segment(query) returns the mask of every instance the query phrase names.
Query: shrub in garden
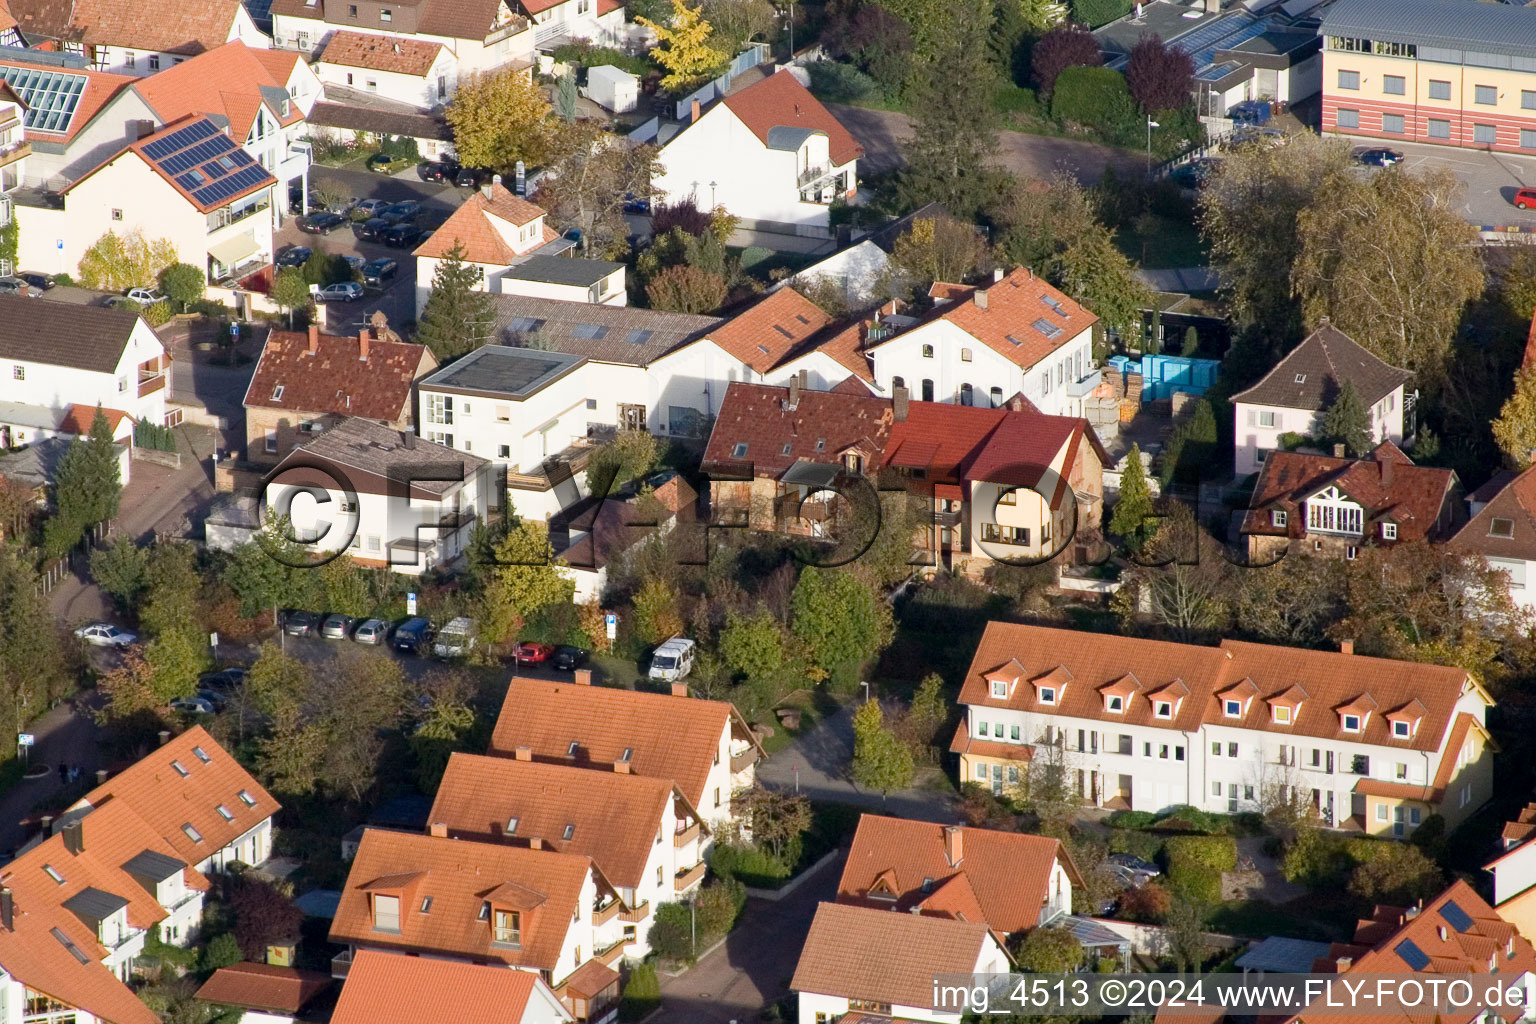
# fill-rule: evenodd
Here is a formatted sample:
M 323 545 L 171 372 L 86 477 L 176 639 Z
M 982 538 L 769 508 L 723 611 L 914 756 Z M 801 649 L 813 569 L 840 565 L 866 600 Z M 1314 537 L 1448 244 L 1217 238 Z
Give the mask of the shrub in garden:
M 1173 896 L 1164 886 L 1154 881 L 1149 881 L 1138 887 L 1128 889 L 1121 895 L 1119 907 L 1121 915 L 1130 920 L 1147 923 L 1161 923 L 1172 906 Z
M 1178 836 L 1169 839 L 1165 845 L 1168 876 L 1175 892 L 1181 897 L 1209 904 L 1219 902 L 1221 894 L 1221 873 L 1236 867 L 1237 855 L 1236 842 L 1231 836 Z
M 1119 71 L 1101 67 L 1068 67 L 1060 73 L 1056 81 L 1051 103 L 1051 116 L 1064 124 L 1074 124 L 1097 130 L 1103 135 L 1119 137 L 1137 126 L 1138 116 L 1124 77 Z
M 660 1005 L 660 987 L 655 963 L 642 963 L 633 969 L 622 993 L 619 1008 L 620 1019 L 626 1021 L 636 1021 L 646 1016 Z
M 834 102 L 847 103 L 860 101 L 879 92 L 879 85 L 873 77 L 848 64 L 836 61 L 817 61 L 808 66 L 812 91 L 820 98 Z

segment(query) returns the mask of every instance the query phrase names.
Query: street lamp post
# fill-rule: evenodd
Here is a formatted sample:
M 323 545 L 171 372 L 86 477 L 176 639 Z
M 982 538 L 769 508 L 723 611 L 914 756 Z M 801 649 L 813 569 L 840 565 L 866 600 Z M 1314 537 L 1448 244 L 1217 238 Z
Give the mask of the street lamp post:
M 1159 128 L 1160 124 L 1152 119 L 1149 114 L 1146 119 L 1147 135 L 1146 164 L 1148 174 L 1150 174 L 1151 162 L 1151 133 L 1154 128 Z
M 870 683 L 867 681 L 862 681 L 860 685 L 864 688 L 865 701 L 866 703 L 870 700 Z

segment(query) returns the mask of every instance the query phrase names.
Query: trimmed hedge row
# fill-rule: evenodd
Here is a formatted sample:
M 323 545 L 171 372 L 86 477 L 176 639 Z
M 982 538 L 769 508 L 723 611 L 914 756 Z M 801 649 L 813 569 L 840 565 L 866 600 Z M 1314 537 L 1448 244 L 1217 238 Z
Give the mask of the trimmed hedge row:
M 1221 897 L 1221 873 L 1235 869 L 1237 859 L 1236 840 L 1229 836 L 1177 836 L 1167 840 L 1165 847 L 1169 878 L 1177 893 L 1186 898 L 1212 904 L 1219 902 Z

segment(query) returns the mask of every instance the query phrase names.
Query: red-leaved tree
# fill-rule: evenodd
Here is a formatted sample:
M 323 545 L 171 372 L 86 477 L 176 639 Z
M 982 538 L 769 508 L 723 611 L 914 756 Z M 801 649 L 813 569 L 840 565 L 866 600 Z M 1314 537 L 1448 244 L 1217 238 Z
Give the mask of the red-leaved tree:
M 230 901 L 235 920 L 234 935 L 246 959 L 264 963 L 267 946 L 297 939 L 303 915 L 288 897 L 268 881 L 247 876 L 236 882 Z
M 1101 51 L 1091 32 L 1083 25 L 1068 23 L 1044 34 L 1032 49 L 1031 70 L 1042 99 L 1049 99 L 1058 76 L 1065 68 L 1076 66 L 1100 66 L 1103 62 Z
M 1165 45 L 1156 34 L 1142 36 L 1131 52 L 1126 71 L 1127 84 L 1133 97 L 1145 113 L 1151 114 L 1157 111 L 1182 108 L 1191 101 L 1194 70 L 1193 62 L 1188 54 Z

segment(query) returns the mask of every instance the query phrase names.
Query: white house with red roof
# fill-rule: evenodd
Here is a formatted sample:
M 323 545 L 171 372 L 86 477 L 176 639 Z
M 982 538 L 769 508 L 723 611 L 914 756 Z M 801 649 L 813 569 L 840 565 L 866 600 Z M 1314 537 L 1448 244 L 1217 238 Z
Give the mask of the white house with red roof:
M 394 0 L 274 0 L 271 5 L 273 45 L 312 56 L 327 45 L 336 32 L 346 31 L 443 45 L 453 56 L 459 75 L 531 66 L 535 34 L 531 16 L 513 0 L 420 0 L 414 3 L 399 3 Z
M 508 269 L 560 237 L 557 232 L 545 223 L 545 210 L 514 194 L 502 184 L 499 175 L 470 197 L 413 252 L 417 264 L 416 315 L 420 317 L 429 296 L 438 265 L 457 247 L 463 262 L 479 269 L 482 275 L 475 289 L 499 294 L 503 275 Z
M 147 239 L 164 239 L 174 247 L 178 260 L 203 269 L 212 283 L 235 282 L 241 275 L 271 262 L 276 178 L 207 116 L 191 116 L 132 143 L 62 191 L 62 207 L 19 206 L 21 265 L 48 273 L 77 273 L 82 255 L 109 231 L 122 235 L 137 232 Z M 232 295 L 240 303 L 243 292 Z
M 337 86 L 374 95 L 425 110 L 447 102 L 456 90 L 458 77 L 458 62 L 451 49 L 439 41 L 342 30 L 331 35 L 314 69 L 325 86 Z
M 239 0 L 201 0 L 197 4 L 172 0 L 75 0 L 68 4 L 57 4 L 44 0 L 10 0 L 11 13 L 19 20 L 22 33 L 35 43 L 48 39 L 66 53 L 83 57 L 91 68 L 138 76 L 151 75 L 234 40 L 262 49 L 271 44 Z
M 888 318 L 889 337 L 865 346 L 876 385 L 888 394 L 904 385 L 915 399 L 996 408 L 1020 393 L 1041 412 L 1053 415 L 1081 415 L 1083 398 L 1097 386 L 1092 344 L 1096 316 L 1024 267 L 1005 274 L 999 270 L 990 284 L 976 287 L 940 283 L 933 286 L 934 310 L 918 322 L 906 317 Z
M 744 226 L 790 234 L 824 236 L 829 233 L 829 206 L 834 200 L 853 198 L 857 189 L 857 161 L 864 151 L 848 130 L 790 73 L 778 73 L 715 104 L 661 148 L 662 173 L 654 184 L 661 202 L 680 202 L 691 198 L 703 209 L 721 206 L 742 220 Z
M 120 150 L 127 140 L 125 124 L 155 123 L 155 114 L 131 87 L 137 81 L 135 77 L 89 70 L 82 61 L 28 50 L 12 50 L 0 62 L 0 76 L 25 105 L 22 121 L 24 137 L 31 145 L 27 159 L 21 163 L 23 186 L 57 191 Z

